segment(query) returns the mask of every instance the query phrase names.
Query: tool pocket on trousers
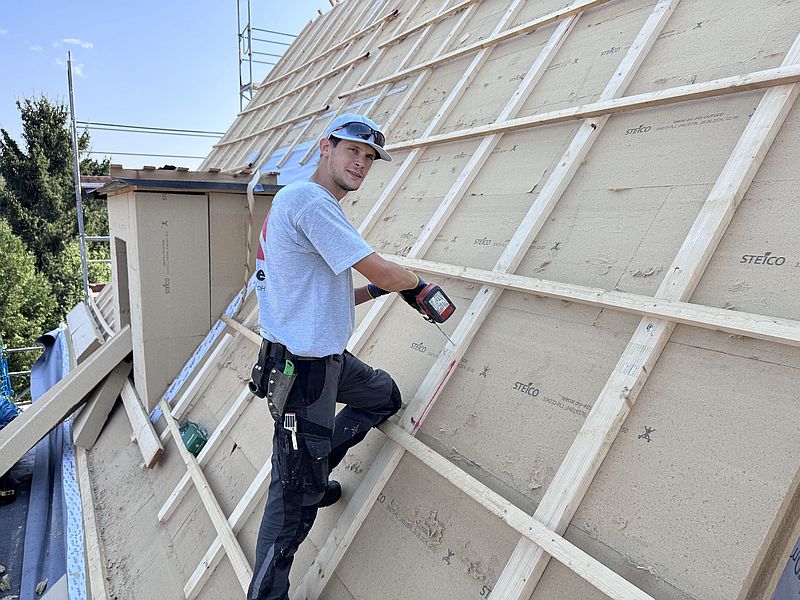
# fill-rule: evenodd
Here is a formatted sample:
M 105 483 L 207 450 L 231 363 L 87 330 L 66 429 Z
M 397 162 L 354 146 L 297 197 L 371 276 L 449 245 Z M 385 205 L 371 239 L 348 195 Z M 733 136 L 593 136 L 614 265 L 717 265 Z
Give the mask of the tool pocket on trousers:
M 278 421 L 283 418 L 288 398 L 296 378 L 296 373 L 287 375 L 276 367 L 270 369 L 265 373 L 264 378 L 267 404 L 271 414 L 276 421 Z
M 292 432 L 279 425 L 277 429 L 278 443 L 278 461 L 280 479 L 284 488 L 296 492 L 312 495 L 324 492 L 328 481 L 328 459 L 331 449 L 331 442 L 329 438 L 307 433 L 295 433 L 296 449 L 293 440 Z

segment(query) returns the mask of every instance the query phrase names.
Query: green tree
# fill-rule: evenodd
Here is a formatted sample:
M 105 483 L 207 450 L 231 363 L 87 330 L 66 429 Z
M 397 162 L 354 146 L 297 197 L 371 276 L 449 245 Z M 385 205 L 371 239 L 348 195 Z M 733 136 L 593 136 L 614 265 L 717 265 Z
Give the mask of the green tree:
M 6 181 L 5 191 L 0 199 L 0 212 L 34 255 L 40 268 L 45 257 L 59 255 L 72 236 L 74 228 L 74 202 L 69 195 L 73 187 L 70 167 L 71 143 L 67 124 L 67 112 L 64 105 L 51 103 L 46 97 L 17 101 L 23 125 L 24 150 L 4 129 L 0 130 L 0 173 Z
M 20 238 L 13 233 L 8 223 L 0 218 L 0 254 L 3 258 L 0 262 L 0 339 L 7 348 L 28 346 L 43 333 L 53 328 L 53 323 L 58 324 L 57 305 L 49 284 L 45 277 L 36 271 L 34 256 L 28 251 Z M 12 371 L 28 370 L 37 357 L 36 353 L 14 353 L 9 356 L 9 364 Z
M 13 232 L 20 237 L 35 258 L 37 268 L 48 280 L 53 290 L 59 309 L 58 318 L 62 318 L 83 296 L 80 262 L 76 244 L 77 227 L 71 138 L 68 126 L 68 111 L 63 103 L 51 101 L 43 96 L 16 102 L 22 121 L 24 144 L 17 143 L 5 129 L 0 129 L 0 176 L 6 181 L 0 190 L 0 216 L 7 220 Z M 85 231 L 92 235 L 107 235 L 107 211 L 104 201 L 85 202 Z M 109 160 L 97 162 L 85 155 L 91 145 L 87 131 L 79 136 L 79 152 L 84 155 L 81 161 L 81 173 L 85 175 L 102 175 L 109 173 Z M 89 258 L 107 258 L 108 248 L 91 248 Z M 94 268 L 92 276 L 100 276 L 99 269 Z

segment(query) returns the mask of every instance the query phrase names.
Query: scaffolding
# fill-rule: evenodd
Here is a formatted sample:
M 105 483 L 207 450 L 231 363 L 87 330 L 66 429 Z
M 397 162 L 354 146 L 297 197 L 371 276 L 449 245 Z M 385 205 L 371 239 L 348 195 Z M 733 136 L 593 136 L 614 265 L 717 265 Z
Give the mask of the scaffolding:
M 277 60 L 265 60 L 259 57 L 267 57 L 273 59 L 281 58 L 286 47 L 290 46 L 297 35 L 252 26 L 252 13 L 251 0 L 237 0 L 237 23 L 240 110 L 253 98 L 255 85 L 254 76 L 254 65 L 268 65 L 270 68 L 276 64 Z M 255 37 L 255 34 L 264 34 L 268 37 Z M 254 48 L 254 43 L 258 44 L 258 49 Z M 247 18 L 243 24 L 243 17 Z

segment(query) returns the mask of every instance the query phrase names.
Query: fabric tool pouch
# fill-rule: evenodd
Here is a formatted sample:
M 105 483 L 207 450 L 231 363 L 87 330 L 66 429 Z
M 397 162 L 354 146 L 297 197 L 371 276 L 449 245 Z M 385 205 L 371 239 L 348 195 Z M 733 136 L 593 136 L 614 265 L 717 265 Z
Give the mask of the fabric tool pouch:
M 285 374 L 284 369 L 286 361 L 280 360 L 272 367 L 264 369 L 262 382 L 264 383 L 263 387 L 266 393 L 266 398 L 268 407 L 272 416 L 276 421 L 280 422 L 283 417 L 289 395 L 298 373 L 294 372 L 290 375 Z
M 309 433 L 296 432 L 296 450 L 292 439 L 292 432 L 279 423 L 276 426 L 279 474 L 283 487 L 294 492 L 312 495 L 319 494 L 325 491 L 328 483 L 328 457 L 331 451 L 331 440 L 327 437 Z

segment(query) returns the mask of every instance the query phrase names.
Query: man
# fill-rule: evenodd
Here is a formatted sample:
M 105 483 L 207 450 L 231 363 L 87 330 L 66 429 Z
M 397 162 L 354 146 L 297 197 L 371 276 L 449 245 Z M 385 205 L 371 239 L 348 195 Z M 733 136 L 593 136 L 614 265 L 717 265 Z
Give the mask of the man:
M 400 291 L 404 299 L 417 309 L 414 299 L 425 284 L 417 275 L 378 256 L 348 221 L 338 202 L 350 191 L 358 189 L 376 159 L 392 160 L 383 147 L 385 139 L 375 123 L 361 115 L 345 114 L 332 120 L 319 143 L 320 162 L 310 179 L 287 185 L 276 196 L 262 231 L 256 265 L 262 346 L 253 376 L 254 387 L 266 396 L 275 424 L 269 496 L 258 537 L 254 574 L 247 597 L 252 600 L 288 600 L 288 577 L 294 554 L 311 529 L 319 508 L 338 502 L 342 492 L 339 483 L 328 479 L 329 472 L 342 460 L 348 448 L 363 440 L 370 428 L 386 420 L 401 408 L 401 395 L 394 381 L 385 371 L 375 370 L 344 350 L 355 324 L 355 305 L 391 291 Z M 356 269 L 371 282 L 369 286 L 354 289 L 351 268 Z M 335 402 L 347 405 L 335 417 Z

